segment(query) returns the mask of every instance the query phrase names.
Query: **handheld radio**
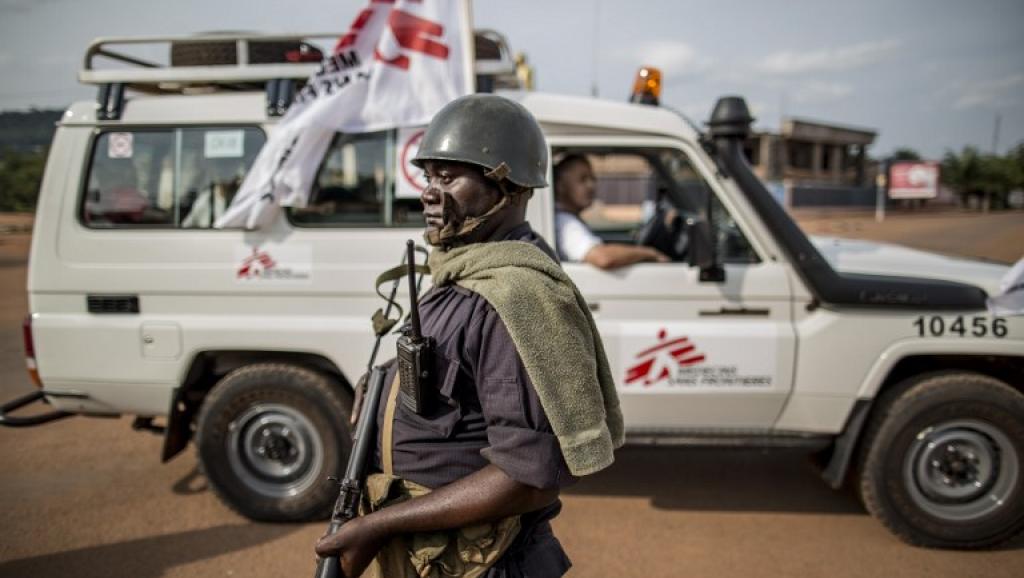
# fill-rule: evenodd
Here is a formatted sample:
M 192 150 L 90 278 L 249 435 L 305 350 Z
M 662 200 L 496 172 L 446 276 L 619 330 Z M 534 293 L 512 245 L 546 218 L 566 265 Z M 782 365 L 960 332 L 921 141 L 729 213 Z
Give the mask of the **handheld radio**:
M 410 299 L 410 323 L 397 342 L 397 360 L 400 379 L 400 399 L 403 406 L 408 410 L 418 415 L 426 415 L 430 410 L 433 390 L 434 358 L 435 341 L 430 337 L 423 337 L 421 331 L 415 277 L 415 245 L 410 239 L 407 243 L 407 258 L 406 262 L 408 275 Z

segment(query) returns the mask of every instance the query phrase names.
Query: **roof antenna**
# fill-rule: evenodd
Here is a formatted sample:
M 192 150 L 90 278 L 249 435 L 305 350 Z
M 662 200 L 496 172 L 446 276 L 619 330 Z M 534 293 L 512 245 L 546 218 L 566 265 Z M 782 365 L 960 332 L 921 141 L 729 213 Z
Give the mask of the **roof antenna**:
M 600 37 L 601 0 L 596 0 L 594 24 L 594 31 L 592 43 L 592 68 L 591 91 L 591 96 L 595 98 L 599 97 L 598 76 Z

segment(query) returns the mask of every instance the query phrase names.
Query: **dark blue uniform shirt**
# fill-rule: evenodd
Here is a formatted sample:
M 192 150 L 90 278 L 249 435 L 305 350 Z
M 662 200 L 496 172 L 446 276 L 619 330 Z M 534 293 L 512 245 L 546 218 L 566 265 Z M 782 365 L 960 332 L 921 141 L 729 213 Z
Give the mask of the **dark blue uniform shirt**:
M 393 462 L 395 475 L 431 488 L 447 485 L 492 463 L 517 482 L 541 489 L 558 489 L 574 482 L 536 392 L 504 323 L 491 305 L 478 294 L 452 284 L 430 289 L 420 300 L 422 333 L 436 340 L 437 395 L 431 413 L 420 417 L 398 404 L 393 425 Z M 561 511 L 561 502 L 557 502 L 521 517 L 522 530 L 509 550 L 485 576 L 489 578 L 511 578 L 521 576 L 541 578 L 562 576 L 571 565 L 548 523 Z M 548 244 L 525 223 L 510 232 L 506 239 L 532 242 L 557 262 L 557 258 Z M 378 431 L 383 431 L 384 403 L 378 412 Z M 386 381 L 385 398 L 394 379 L 392 373 Z M 380 465 L 380 437 L 377 458 Z

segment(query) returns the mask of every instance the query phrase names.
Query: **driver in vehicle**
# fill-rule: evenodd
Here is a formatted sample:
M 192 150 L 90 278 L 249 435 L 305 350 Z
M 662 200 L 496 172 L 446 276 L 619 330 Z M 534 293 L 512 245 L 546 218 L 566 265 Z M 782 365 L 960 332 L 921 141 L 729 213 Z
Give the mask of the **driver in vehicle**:
M 581 220 L 580 213 L 593 204 L 596 191 L 596 181 L 593 169 L 586 156 L 579 154 L 567 154 L 554 167 L 555 196 L 556 204 L 556 250 L 561 260 L 568 262 L 585 262 L 604 270 L 613 269 L 641 262 L 669 262 L 669 257 L 654 248 L 645 246 L 605 243 Z

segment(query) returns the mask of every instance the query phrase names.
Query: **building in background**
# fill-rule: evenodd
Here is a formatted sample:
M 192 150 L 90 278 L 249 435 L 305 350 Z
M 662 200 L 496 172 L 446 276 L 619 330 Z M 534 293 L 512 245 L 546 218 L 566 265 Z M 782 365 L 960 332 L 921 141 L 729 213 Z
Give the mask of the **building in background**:
M 780 203 L 787 207 L 824 206 L 872 206 L 875 202 L 874 179 L 878 164 L 867 157 L 867 150 L 878 134 L 873 130 L 794 118 L 783 119 L 780 133 L 756 132 L 749 141 L 746 148 L 748 157 L 756 173 L 766 184 Z

